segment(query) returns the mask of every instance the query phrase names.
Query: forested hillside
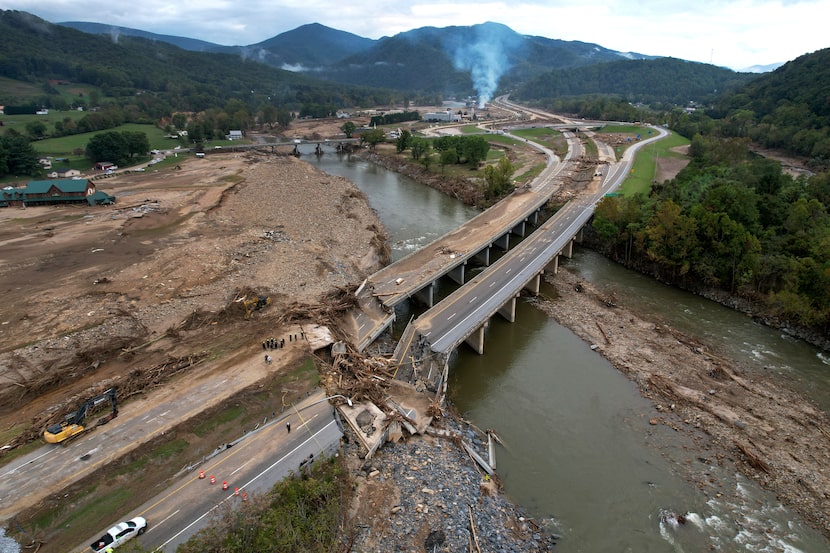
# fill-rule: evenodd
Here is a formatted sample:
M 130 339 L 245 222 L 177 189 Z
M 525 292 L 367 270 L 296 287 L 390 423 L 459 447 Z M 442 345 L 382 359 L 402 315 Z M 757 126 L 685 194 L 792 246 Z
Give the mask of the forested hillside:
M 351 87 L 326 83 L 301 74 L 280 70 L 252 61 L 224 54 L 185 51 L 166 43 L 134 37 L 122 37 L 116 42 L 102 35 L 92 35 L 50 23 L 24 12 L 2 11 L 0 15 L 0 76 L 27 82 L 37 82 L 44 86 L 44 96 L 36 100 L 47 108 L 56 99 L 46 82 L 55 79 L 89 84 L 99 88 L 106 97 L 126 99 L 139 103 L 155 117 L 177 110 L 197 112 L 221 105 L 231 99 L 240 99 L 247 105 L 257 105 L 266 102 L 298 109 L 303 105 L 311 103 L 330 106 L 383 104 L 390 98 L 382 92 L 364 87 Z M 0 97 L 7 106 L 21 100 L 11 97 Z M 140 100 L 133 100 L 139 92 L 143 94 Z
M 692 142 L 690 150 L 692 161 L 675 179 L 655 186 L 649 196 L 607 197 L 598 205 L 593 224 L 605 252 L 628 266 L 635 267 L 660 279 L 695 291 L 722 290 L 744 302 L 752 313 L 785 324 L 815 330 L 816 342 L 821 344 L 830 339 L 830 216 L 830 175 L 825 173 L 806 180 L 793 178 L 782 172 L 779 163 L 753 155 L 746 140 L 697 135 Z
M 513 95 L 516 100 L 542 102 L 552 99 L 599 94 L 619 96 L 632 103 L 684 106 L 709 103 L 722 94 L 758 78 L 755 74 L 740 73 L 711 65 L 670 58 L 662 58 L 653 60 L 626 60 L 551 71 L 533 79 L 519 88 Z
M 756 143 L 768 148 L 781 149 L 813 160 L 813 166 L 819 169 L 826 169 L 830 163 L 830 49 L 825 49 L 796 59 L 750 83 L 733 95 L 721 97 L 709 114 L 713 118 L 719 120 L 721 132 L 726 136 L 747 137 Z

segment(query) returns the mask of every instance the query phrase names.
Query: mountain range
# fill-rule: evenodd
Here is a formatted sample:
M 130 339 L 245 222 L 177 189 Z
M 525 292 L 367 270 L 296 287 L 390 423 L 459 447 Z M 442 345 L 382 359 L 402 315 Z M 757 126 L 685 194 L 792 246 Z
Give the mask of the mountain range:
M 305 25 L 258 43 L 241 46 L 226 46 L 177 36 L 161 35 L 124 27 L 84 22 L 51 23 L 25 12 L 0 10 L 0 76 L 41 87 L 45 81 L 61 80 L 87 83 L 102 89 L 106 95 L 130 96 L 136 89 L 154 92 L 156 99 L 169 102 L 178 109 L 199 111 L 211 103 L 206 98 L 221 99 L 259 97 L 283 105 L 318 105 L 324 112 L 334 106 L 389 102 L 393 98 L 431 102 L 444 98 L 476 96 L 480 105 L 507 88 L 527 100 L 556 96 L 596 94 L 623 96 L 632 102 L 707 103 L 717 94 L 757 77 L 707 64 L 608 49 L 593 43 L 558 40 L 519 34 L 503 24 L 490 22 L 471 26 L 425 27 L 374 40 L 317 24 Z M 8 103 L 21 101 L 10 85 L 0 97 Z
M 281 69 L 309 74 L 319 78 L 346 84 L 441 94 L 451 91 L 475 90 L 480 96 L 491 97 L 502 77 L 514 82 L 526 80 L 551 70 L 573 68 L 599 63 L 623 60 L 656 58 L 636 53 L 614 51 L 595 44 L 575 41 L 565 41 L 518 34 L 507 26 L 491 22 L 466 27 L 452 26 L 443 28 L 425 27 L 374 40 L 331 28 L 317 23 L 304 25 L 255 44 L 240 46 L 225 46 L 177 36 L 161 35 L 135 29 L 88 22 L 63 22 L 58 24 L 92 34 L 106 35 L 117 41 L 121 36 L 131 36 L 174 45 L 185 50 L 214 53 L 233 54 Z

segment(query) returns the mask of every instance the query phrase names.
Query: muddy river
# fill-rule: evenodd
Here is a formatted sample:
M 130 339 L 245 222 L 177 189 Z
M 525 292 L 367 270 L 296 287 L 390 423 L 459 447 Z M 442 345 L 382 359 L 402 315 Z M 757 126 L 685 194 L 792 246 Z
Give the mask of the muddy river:
M 719 496 L 707 495 L 690 482 L 688 472 L 697 451 L 690 439 L 664 426 L 647 425 L 655 410 L 630 382 L 584 342 L 526 302 L 519 302 L 516 323 L 493 319 L 483 356 L 462 347 L 452 358 L 449 395 L 463 416 L 481 428 L 495 428 L 507 445 L 497 450 L 497 469 L 508 495 L 560 537 L 558 552 L 696 552 L 715 548 L 722 551 L 828 551 L 830 545 L 821 534 L 799 522 L 797 517 L 763 489 L 735 474 L 711 474 L 730 489 Z M 700 336 L 747 363 L 752 370 L 771 371 L 804 389 L 823 407 L 830 407 L 830 360 L 813 347 L 756 324 L 751 319 L 703 299 L 667 287 L 622 268 L 589 251 L 578 250 L 568 264 L 585 278 L 614 292 L 620 300 L 659 317 L 691 336 Z M 347 177 L 365 192 L 390 233 L 395 260 L 422 246 L 475 215 L 477 211 L 413 181 L 363 161 L 328 153 L 320 157 L 309 155 L 303 157 L 329 173 Z M 413 305 L 398 312 L 400 322 L 418 314 L 420 307 Z M 669 513 L 686 513 L 687 524 L 675 525 Z M 712 464 L 708 470 L 723 470 Z

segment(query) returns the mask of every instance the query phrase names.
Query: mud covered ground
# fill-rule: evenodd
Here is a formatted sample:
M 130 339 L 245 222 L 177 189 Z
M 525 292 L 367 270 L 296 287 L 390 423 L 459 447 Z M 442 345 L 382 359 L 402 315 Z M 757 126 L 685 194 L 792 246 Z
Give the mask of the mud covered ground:
M 116 205 L 99 207 L 59 206 L 0 210 L 0 244 L 3 248 L 0 283 L 4 300 L 0 312 L 0 378 L 0 422 L 5 442 L 35 438 L 49 420 L 106 386 L 118 385 L 123 395 L 137 386 L 158 384 L 165 377 L 154 372 L 174 360 L 193 356 L 202 359 L 194 376 L 217 369 L 234 370 L 224 362 L 279 331 L 290 320 L 306 320 L 310 312 L 326 320 L 327 310 L 335 304 L 328 295 L 357 284 L 379 263 L 384 238 L 376 216 L 359 190 L 345 179 L 329 176 L 292 157 L 220 154 L 204 159 L 181 160 L 156 172 L 135 173 L 97 181 L 98 187 L 118 197 Z M 246 319 L 242 298 L 270 297 L 270 305 Z

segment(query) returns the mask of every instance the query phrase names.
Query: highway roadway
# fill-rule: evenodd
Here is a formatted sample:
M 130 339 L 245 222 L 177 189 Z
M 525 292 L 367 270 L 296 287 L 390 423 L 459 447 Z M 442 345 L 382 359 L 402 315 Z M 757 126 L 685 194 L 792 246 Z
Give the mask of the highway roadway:
M 368 306 L 377 297 L 389 313 L 399 303 L 410 297 L 440 276 L 465 263 L 472 254 L 491 245 L 500 236 L 524 220 L 544 205 L 557 190 L 560 177 L 569 177 L 572 165 L 568 162 L 583 155 L 582 146 L 578 138 L 572 133 L 564 133 L 570 147 L 564 161 L 560 161 L 553 151 L 533 141 L 525 141 L 528 146 L 536 149 L 546 156 L 546 167 L 527 189 L 518 190 L 461 226 L 413 253 L 387 266 L 370 276 L 358 297 L 361 307 L 352 314 L 355 328 L 353 340 L 361 349 L 366 346 L 382 332 L 393 318 L 378 308 L 372 309 Z M 518 141 L 524 141 L 521 137 L 511 136 Z M 547 115 L 556 120 L 557 116 Z
M 596 203 L 606 194 L 617 189 L 629 173 L 637 151 L 652 142 L 660 139 L 669 134 L 663 129 L 656 128 L 657 135 L 632 145 L 618 163 L 610 165 L 595 192 L 568 203 L 538 229 L 496 262 L 417 319 L 413 324 L 416 332 L 409 334 L 411 340 L 418 333 L 428 341 L 433 351 L 448 354 L 476 329 L 482 325 L 512 298 L 519 294 L 524 286 L 543 270 L 567 245 L 592 216 Z M 404 352 L 409 350 L 409 344 L 404 344 L 398 351 Z
M 147 550 L 171 552 L 197 532 L 211 523 L 212 515 L 220 511 L 223 506 L 239 506 L 243 501 L 243 494 L 262 494 L 292 472 L 298 472 L 302 462 L 333 452 L 338 448 L 342 432 L 333 416 L 334 411 L 321 390 L 285 412 L 281 417 L 261 427 L 167 487 L 154 498 L 134 512 L 122 514 L 119 520 L 128 520 L 136 516 L 144 516 L 148 522 L 148 532 L 135 539 Z M 88 551 L 88 545 L 107 529 L 102 527 L 84 543 L 77 546 L 72 552 Z M 286 431 L 285 420 L 291 420 L 291 432 Z M 205 478 L 199 478 L 199 470 L 204 470 Z M 210 483 L 210 476 L 215 477 L 215 484 Z M 234 495 L 235 488 L 239 488 L 239 495 Z M 229 487 L 223 490 L 225 480 Z

